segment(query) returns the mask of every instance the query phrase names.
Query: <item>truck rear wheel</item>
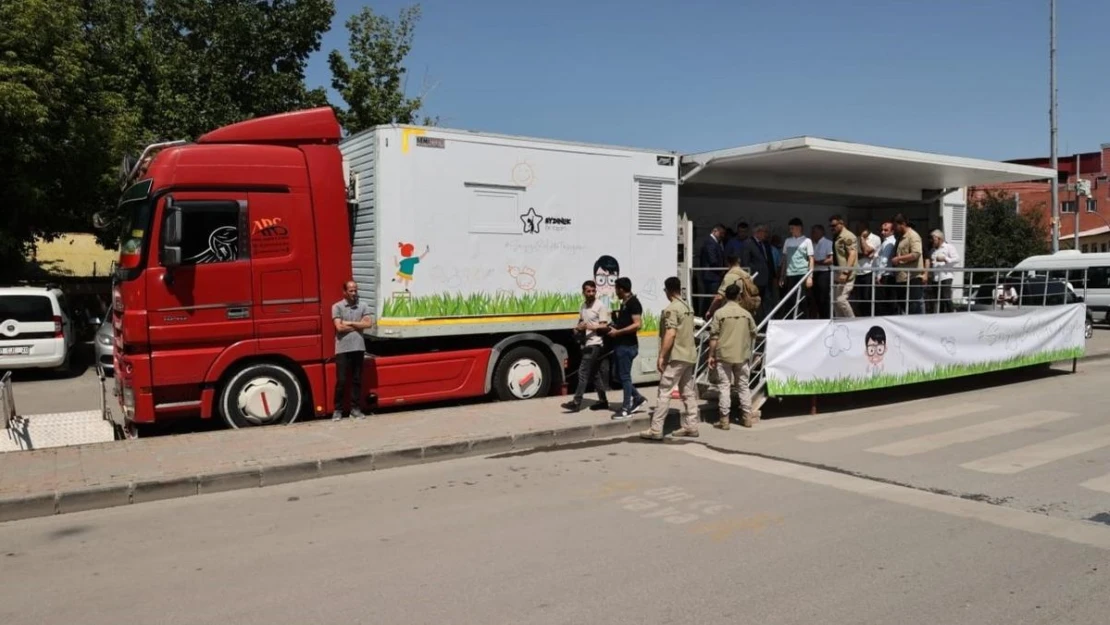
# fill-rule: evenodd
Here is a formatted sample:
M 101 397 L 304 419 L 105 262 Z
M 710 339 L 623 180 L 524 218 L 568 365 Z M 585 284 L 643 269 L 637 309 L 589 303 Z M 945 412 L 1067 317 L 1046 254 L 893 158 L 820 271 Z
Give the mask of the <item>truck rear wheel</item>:
M 286 424 L 293 422 L 302 409 L 303 391 L 296 375 L 284 366 L 268 363 L 251 364 L 238 371 L 223 385 L 218 402 L 219 410 L 230 428 L 243 428 L 263 425 Z
M 522 346 L 508 350 L 495 368 L 493 385 L 498 398 L 504 401 L 529 399 L 546 396 L 550 392 L 552 375 L 550 362 L 540 351 L 532 347 Z

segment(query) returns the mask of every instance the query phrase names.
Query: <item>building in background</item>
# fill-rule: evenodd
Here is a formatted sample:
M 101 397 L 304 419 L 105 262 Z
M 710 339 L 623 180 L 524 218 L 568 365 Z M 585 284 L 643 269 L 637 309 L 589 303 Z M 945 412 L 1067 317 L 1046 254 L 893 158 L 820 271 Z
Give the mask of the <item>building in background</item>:
M 1060 249 L 1073 249 L 1077 210 L 1079 219 L 1079 249 L 1084 252 L 1110 252 L 1110 162 L 1110 143 L 1103 143 L 1100 151 L 1062 156 L 1058 157 L 1060 216 Z M 969 189 L 969 199 L 973 201 L 988 191 L 1003 191 L 1015 197 L 1020 211 L 1036 210 L 1042 213 L 1047 224 L 1051 224 L 1051 189 L 1048 182 L 1026 182 L 983 186 Z M 1090 181 L 1091 197 L 1077 197 L 1075 187 L 1078 156 L 1078 178 Z M 1011 160 L 1006 162 L 1049 168 L 1051 159 L 1047 157 Z

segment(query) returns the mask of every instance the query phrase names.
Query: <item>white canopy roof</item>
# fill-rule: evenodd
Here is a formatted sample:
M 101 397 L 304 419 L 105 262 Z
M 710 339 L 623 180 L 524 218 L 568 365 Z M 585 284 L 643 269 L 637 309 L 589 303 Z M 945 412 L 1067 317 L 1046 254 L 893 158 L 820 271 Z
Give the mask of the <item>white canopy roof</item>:
M 800 137 L 781 141 L 681 156 L 684 169 L 683 182 L 741 187 L 753 189 L 769 189 L 834 194 L 913 201 L 922 199 L 922 191 L 1055 178 L 1054 170 L 1001 162 L 889 148 L 810 137 Z

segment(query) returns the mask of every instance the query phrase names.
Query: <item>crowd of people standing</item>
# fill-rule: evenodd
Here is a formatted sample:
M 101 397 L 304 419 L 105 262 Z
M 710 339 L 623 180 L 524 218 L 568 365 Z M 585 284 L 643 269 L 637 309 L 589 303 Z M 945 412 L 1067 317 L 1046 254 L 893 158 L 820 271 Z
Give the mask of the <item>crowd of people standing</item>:
M 851 227 L 841 215 L 832 215 L 827 224 L 812 224 L 807 237 L 801 218 L 789 220 L 789 237 L 784 240 L 772 235 L 764 224 L 752 229 L 742 220 L 732 232 L 723 225 L 716 225 L 700 247 L 697 264 L 700 286 L 695 301 L 698 314 L 709 317 L 722 282 L 737 263 L 759 290 L 760 307 L 753 313 L 758 321 L 775 312 L 776 317 L 839 318 L 952 311 L 952 283 L 959 254 L 940 230 L 933 230 L 926 239 L 919 234 L 914 224 L 899 214 L 882 223 L 877 234 L 862 220 Z M 778 307 L 782 297 L 796 293 L 801 297 Z M 791 314 L 800 299 L 797 315 Z

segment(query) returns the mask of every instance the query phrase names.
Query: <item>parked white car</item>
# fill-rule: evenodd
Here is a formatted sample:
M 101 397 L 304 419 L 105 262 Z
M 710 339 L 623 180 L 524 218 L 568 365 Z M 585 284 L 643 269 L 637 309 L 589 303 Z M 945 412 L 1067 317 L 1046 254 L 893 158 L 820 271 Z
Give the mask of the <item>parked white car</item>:
M 67 312 L 65 296 L 59 289 L 35 287 L 2 287 L 0 291 L 0 371 L 37 368 L 66 370 L 69 366 L 69 358 L 76 340 L 75 330 Z

